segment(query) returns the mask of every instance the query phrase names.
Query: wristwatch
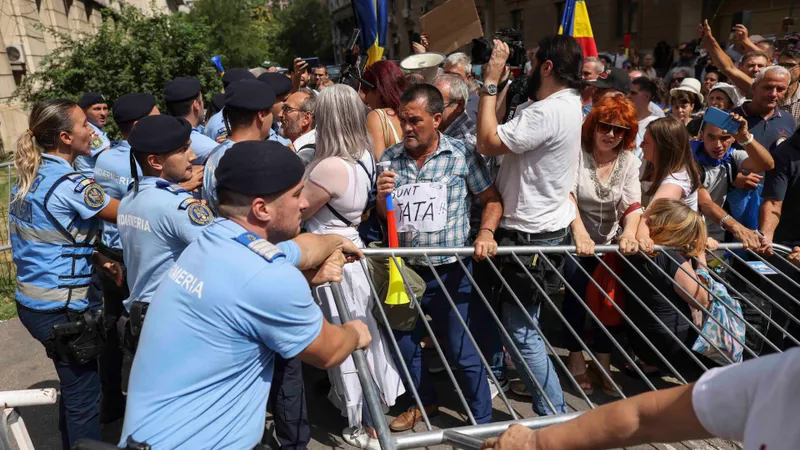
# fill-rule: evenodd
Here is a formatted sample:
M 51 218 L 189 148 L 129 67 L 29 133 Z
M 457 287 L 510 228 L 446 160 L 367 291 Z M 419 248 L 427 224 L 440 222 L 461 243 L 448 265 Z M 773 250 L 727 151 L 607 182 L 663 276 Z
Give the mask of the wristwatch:
M 498 93 L 498 89 L 497 85 L 493 84 L 484 84 L 481 89 L 481 92 L 485 93 L 491 96 L 496 96 Z

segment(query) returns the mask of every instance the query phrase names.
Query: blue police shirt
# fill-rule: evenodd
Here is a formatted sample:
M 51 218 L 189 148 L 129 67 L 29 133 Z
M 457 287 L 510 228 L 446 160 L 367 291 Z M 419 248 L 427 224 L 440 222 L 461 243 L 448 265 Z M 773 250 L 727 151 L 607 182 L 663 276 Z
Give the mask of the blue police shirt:
M 124 250 L 123 256 L 127 272 L 127 280 L 131 296 L 123 302 L 128 311 L 133 301 L 150 302 L 164 275 L 188 245 L 197 238 L 213 218 L 210 210 L 178 185 L 156 177 L 145 177 L 140 180 L 138 193 L 133 188 L 126 194 L 120 203 L 118 213 L 119 236 Z
M 220 136 L 227 136 L 227 131 L 224 123 L 222 114 L 223 108 L 212 116 L 205 125 L 204 132 L 205 135 L 216 142 L 216 139 Z
M 263 240 L 252 241 L 256 236 L 228 219 L 216 219 L 195 242 L 189 245 L 171 268 L 158 289 L 147 314 L 131 371 L 121 444 L 130 436 L 140 442 L 145 441 L 155 449 L 191 448 L 252 449 L 262 439 L 267 404 L 276 354 L 286 358 L 295 357 L 317 338 L 322 328 L 322 312 L 313 301 L 308 283 L 294 266 L 299 262 L 299 250 L 294 242 L 287 241 L 274 246 Z M 265 256 L 247 246 L 247 242 Z
M 290 143 L 291 145 L 291 140 L 283 137 L 277 131 L 274 127 L 270 129 L 270 134 L 267 140 L 275 141 L 281 143 L 282 145 L 289 146 Z
M 98 156 L 94 170 L 95 181 L 102 186 L 106 193 L 113 198 L 121 200 L 127 192 L 132 181 L 130 163 L 130 144 L 125 140 L 121 140 L 117 144 Z M 123 250 L 116 224 L 104 221 L 101 241 L 104 246 L 118 250 Z M 136 165 L 138 175 L 141 176 L 141 169 Z
M 748 113 L 749 101 L 732 110 L 732 112 L 740 115 L 747 120 L 749 131 L 759 143 L 772 153 L 778 145 L 794 134 L 796 127 L 796 119 L 790 114 L 777 108 L 771 117 L 765 120 L 764 118 L 758 115 Z
M 214 140 L 203 134 L 204 129 L 201 127 L 196 127 L 192 129 L 191 136 L 191 142 L 190 146 L 193 152 L 197 155 L 197 159 L 193 161 L 194 164 L 201 165 L 203 164 L 208 156 L 219 144 Z
M 93 177 L 95 164 L 99 153 L 111 146 L 111 143 L 106 133 L 102 130 L 93 124 L 89 123 L 89 124 L 93 130 L 93 134 L 90 143 L 90 155 L 80 155 L 76 157 L 73 163 L 74 168 L 80 173 L 88 178 Z
M 229 148 L 236 143 L 228 139 L 213 150 L 206 161 L 203 177 L 203 183 L 202 196 L 214 213 L 215 215 L 219 215 L 218 210 L 218 200 L 216 190 L 216 181 L 215 172 L 222 157 Z

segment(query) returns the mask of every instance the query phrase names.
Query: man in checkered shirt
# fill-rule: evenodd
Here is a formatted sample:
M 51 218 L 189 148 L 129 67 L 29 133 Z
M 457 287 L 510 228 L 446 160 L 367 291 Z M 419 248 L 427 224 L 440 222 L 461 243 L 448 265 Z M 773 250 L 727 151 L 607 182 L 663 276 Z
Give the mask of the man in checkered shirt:
M 412 87 L 401 96 L 399 115 L 403 131 L 403 141 L 382 153 L 381 162 L 389 162 L 391 167 L 378 177 L 378 214 L 386 217 L 387 194 L 392 194 L 393 209 L 397 218 L 398 235 L 400 247 L 462 247 L 468 244 L 469 228 L 469 195 L 474 195 L 485 205 L 479 234 L 474 242 L 474 259 L 479 260 L 494 256 L 497 246 L 493 236 L 502 214 L 501 198 L 493 185 L 487 166 L 477 153 L 462 142 L 444 135 L 438 131 L 445 105 L 441 93 L 432 85 L 420 84 Z M 470 306 L 474 300 L 471 282 L 454 255 L 425 258 L 407 258 L 406 262 L 426 281 L 426 291 L 419 303 L 435 323 L 442 344 L 472 413 L 477 423 L 488 423 L 491 419 L 492 406 L 487 376 L 477 352 L 460 323 L 458 314 L 469 324 Z M 435 392 L 423 367 L 420 341 L 423 336 L 424 324 L 420 321 L 414 331 L 393 331 L 428 416 L 438 411 Z M 421 420 L 421 411 L 415 405 L 394 420 L 390 426 L 394 431 L 408 430 Z M 447 290 L 458 311 L 451 308 L 436 275 Z M 462 261 L 470 273 L 472 265 L 470 257 Z M 429 268 L 428 261 L 435 268 L 435 272 Z

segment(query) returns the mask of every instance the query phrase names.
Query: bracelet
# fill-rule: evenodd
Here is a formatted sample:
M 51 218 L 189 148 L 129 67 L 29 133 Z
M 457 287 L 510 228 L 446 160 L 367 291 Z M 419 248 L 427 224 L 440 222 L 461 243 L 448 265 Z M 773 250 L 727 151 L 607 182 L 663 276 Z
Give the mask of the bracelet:
M 495 231 L 489 228 L 481 228 L 480 227 L 479 232 L 482 231 L 488 231 L 493 235 L 494 235 Z
M 739 145 L 742 145 L 740 146 L 745 147 L 751 144 L 754 140 L 754 136 L 751 132 L 750 138 L 743 142 L 740 142 Z
M 724 229 L 724 224 L 726 220 L 731 219 L 732 219 L 732 217 L 729 213 L 728 215 L 724 216 L 719 222 L 720 227 Z

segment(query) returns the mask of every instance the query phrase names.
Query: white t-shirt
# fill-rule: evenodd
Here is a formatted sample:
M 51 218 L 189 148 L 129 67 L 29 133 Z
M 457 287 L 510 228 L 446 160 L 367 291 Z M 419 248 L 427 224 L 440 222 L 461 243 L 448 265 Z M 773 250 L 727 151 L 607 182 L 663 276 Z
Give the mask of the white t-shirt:
M 670 174 L 661 182 L 661 186 L 668 184 L 674 184 L 680 187 L 682 191 L 682 195 L 681 199 L 685 201 L 692 210 L 696 212 L 698 211 L 698 195 L 697 190 L 691 192 L 691 180 L 686 170 Z M 648 191 L 652 183 L 648 181 L 642 181 L 642 192 L 645 193 Z M 645 199 L 648 205 L 651 201 L 649 197 Z M 646 196 L 643 193 L 643 198 Z
M 794 348 L 783 353 L 762 357 L 739 364 L 710 370 L 700 378 L 693 389 L 692 404 L 699 421 L 708 432 L 718 437 L 744 442 L 744 450 L 796 450 L 800 445 L 800 430 L 798 416 L 800 413 L 800 349 Z
M 503 203 L 503 214 L 500 227 L 535 234 L 561 230 L 569 226 L 575 216 L 575 209 L 568 197 L 576 175 L 579 153 L 581 149 L 582 104 L 577 89 L 564 89 L 528 106 L 507 123 L 498 126 L 498 134 L 501 140 L 512 152 L 504 156 L 495 183 L 501 195 Z
M 636 140 L 636 147 L 632 152 L 641 160 L 643 157 L 643 152 L 641 148 L 641 144 L 643 140 L 647 127 L 650 123 L 659 118 L 657 115 L 651 114 L 645 118 L 638 121 L 638 130 Z

